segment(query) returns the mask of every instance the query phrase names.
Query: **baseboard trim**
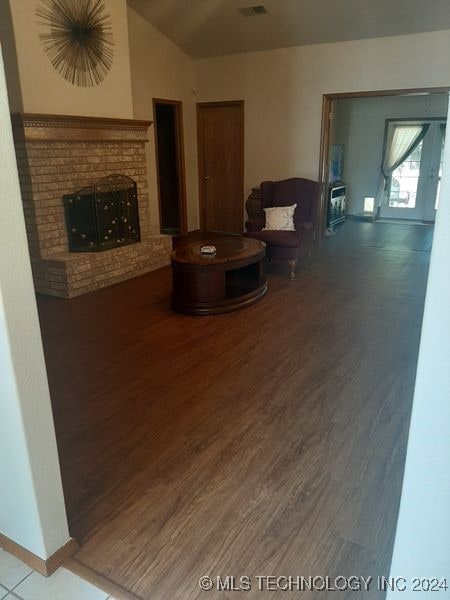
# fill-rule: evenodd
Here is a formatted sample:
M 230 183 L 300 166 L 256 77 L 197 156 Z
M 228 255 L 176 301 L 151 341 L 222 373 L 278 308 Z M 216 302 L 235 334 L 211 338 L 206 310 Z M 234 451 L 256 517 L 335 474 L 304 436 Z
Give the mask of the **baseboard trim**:
M 347 215 L 347 219 L 354 221 L 365 222 L 375 222 L 377 218 L 373 215 L 369 213 L 361 213 L 359 214 L 352 214 Z
M 73 554 L 79 549 L 77 542 L 74 538 L 70 538 L 67 542 L 48 558 L 44 559 L 38 556 L 6 536 L 0 533 L 0 547 L 26 564 L 34 570 L 45 576 L 49 576 Z
M 133 594 L 110 580 L 84 564 L 73 558 L 70 558 L 64 562 L 64 567 L 76 575 L 77 575 L 94 585 L 113 597 L 118 600 L 142 600 L 144 599 Z

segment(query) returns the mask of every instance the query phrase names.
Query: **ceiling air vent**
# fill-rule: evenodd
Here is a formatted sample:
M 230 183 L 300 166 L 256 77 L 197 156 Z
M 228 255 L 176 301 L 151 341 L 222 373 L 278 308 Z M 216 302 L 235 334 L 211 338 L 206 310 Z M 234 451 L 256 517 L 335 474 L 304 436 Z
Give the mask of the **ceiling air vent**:
M 256 5 L 254 6 L 242 7 L 238 9 L 241 13 L 243 16 L 247 17 L 260 15 L 265 14 L 268 12 L 264 5 Z

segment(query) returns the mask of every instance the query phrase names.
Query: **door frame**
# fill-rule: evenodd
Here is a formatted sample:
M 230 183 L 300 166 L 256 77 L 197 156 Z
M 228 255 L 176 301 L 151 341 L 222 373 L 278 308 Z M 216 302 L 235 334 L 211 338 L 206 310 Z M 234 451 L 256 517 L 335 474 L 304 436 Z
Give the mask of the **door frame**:
M 242 215 L 244 219 L 244 147 L 245 137 L 244 133 L 245 121 L 245 100 L 234 100 L 232 101 L 200 102 L 196 104 L 197 128 L 197 146 L 198 168 L 199 207 L 200 219 L 200 229 L 202 232 L 206 230 L 205 226 L 207 221 L 206 214 L 206 205 L 203 188 L 204 178 L 204 159 L 203 136 L 203 126 L 200 114 L 202 108 L 228 106 L 236 106 L 240 107 L 241 135 L 240 172 L 241 172 L 240 193 L 242 204 Z
M 415 95 L 422 94 L 434 94 L 449 93 L 450 86 L 443 87 L 431 87 L 415 88 L 349 92 L 323 94 L 322 102 L 321 133 L 320 142 L 319 165 L 318 179 L 320 186 L 320 193 L 318 215 L 318 229 L 319 233 L 318 238 L 319 243 L 325 237 L 326 223 L 327 198 L 329 155 L 331 136 L 332 112 L 332 102 L 335 100 L 344 99 L 374 97 Z
M 152 98 L 154 124 L 155 156 L 156 162 L 157 186 L 159 214 L 160 232 L 162 228 L 162 211 L 161 194 L 159 178 L 158 134 L 157 130 L 156 105 L 169 105 L 174 107 L 177 160 L 178 178 L 178 205 L 180 228 L 180 235 L 187 235 L 188 231 L 187 214 L 186 184 L 185 165 L 184 138 L 183 115 L 183 102 L 181 101 L 158 98 Z

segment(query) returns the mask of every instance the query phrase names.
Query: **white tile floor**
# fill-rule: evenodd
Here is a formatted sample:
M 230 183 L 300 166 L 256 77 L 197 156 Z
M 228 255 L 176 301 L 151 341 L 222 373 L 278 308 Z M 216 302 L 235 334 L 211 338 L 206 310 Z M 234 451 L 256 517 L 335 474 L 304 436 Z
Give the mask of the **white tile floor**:
M 8 553 L 0 549 L 0 600 L 104 600 L 113 600 L 108 594 L 76 575 L 61 566 L 52 576 L 47 578 L 34 571 L 26 565 Z

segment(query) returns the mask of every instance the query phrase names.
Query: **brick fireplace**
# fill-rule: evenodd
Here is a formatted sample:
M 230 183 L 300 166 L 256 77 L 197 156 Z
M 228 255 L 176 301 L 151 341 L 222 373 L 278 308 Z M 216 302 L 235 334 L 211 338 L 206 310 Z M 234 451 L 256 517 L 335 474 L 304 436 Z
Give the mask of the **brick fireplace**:
M 145 147 L 151 122 L 143 121 L 47 115 L 15 114 L 13 118 L 13 128 L 26 225 L 36 292 L 66 298 L 72 298 L 170 264 L 171 237 L 151 233 L 148 197 L 148 186 Z M 112 176 L 128 178 L 136 184 L 140 233 L 140 242 L 121 246 L 117 239 L 117 246 L 100 252 L 70 252 L 63 197 L 76 195 L 79 190 L 92 187 L 99 181 Z

